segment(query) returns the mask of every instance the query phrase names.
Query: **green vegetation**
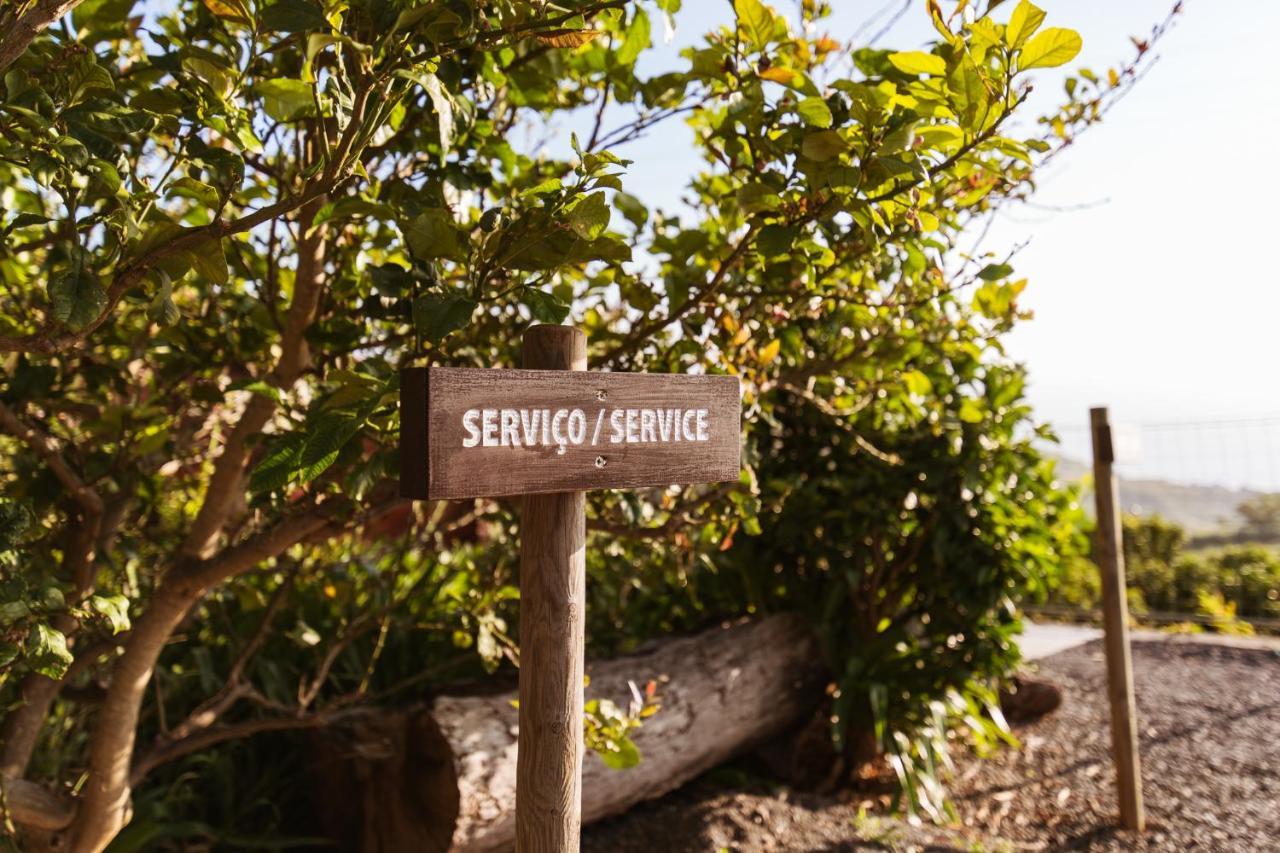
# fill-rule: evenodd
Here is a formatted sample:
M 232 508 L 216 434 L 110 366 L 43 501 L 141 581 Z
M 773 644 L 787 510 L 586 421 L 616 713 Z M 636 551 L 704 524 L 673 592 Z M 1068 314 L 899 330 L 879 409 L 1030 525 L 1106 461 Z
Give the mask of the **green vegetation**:
M 1188 550 L 1185 530 L 1159 517 L 1125 517 L 1124 522 L 1124 544 L 1130 611 L 1139 620 L 1151 614 L 1197 614 L 1207 617 L 1207 625 L 1218 630 L 1237 630 L 1239 620 L 1280 618 L 1280 556 L 1271 546 L 1244 544 L 1204 550 Z M 1072 564 L 1055 584 L 1052 600 L 1069 606 L 1090 608 L 1097 607 L 1099 592 L 1096 567 L 1085 559 Z
M 48 4 L 19 3 L 0 11 L 0 231 L 0 558 L 4 776 L 44 781 L 77 807 L 62 850 L 153 849 L 158 838 L 282 844 L 299 747 L 277 732 L 315 727 L 356 704 L 401 702 L 459 679 L 509 673 L 516 661 L 515 505 L 504 501 L 408 505 L 396 498 L 397 368 L 412 363 L 511 366 L 528 323 L 570 321 L 587 331 L 595 368 L 733 373 L 743 381 L 746 467 L 734 486 L 592 494 L 588 631 L 596 651 L 624 650 L 650 637 L 762 608 L 799 607 L 814 615 L 838 688 L 835 735 L 857 757 L 887 747 L 914 802 L 938 811 L 937 748 L 955 718 L 984 733 L 990 683 L 1015 664 L 1013 604 L 1082 549 L 1068 522 L 1074 511 L 1032 445 L 1021 369 L 1002 354 L 1001 338 L 1023 314 L 1010 259 L 972 252 L 971 228 L 1032 192 L 1036 171 L 1138 80 L 1135 65 L 1068 78 L 1062 110 L 1013 131 L 1035 71 L 1071 61 L 1080 41 L 1029 3 L 995 5 L 1000 18 L 928 3 L 937 40 L 909 53 L 847 46 L 822 33 L 823 4 L 805 0 L 796 17 L 744 0 L 671 71 L 641 78 L 635 62 L 679 0 L 584 2 L 349 0 L 182 0 L 154 21 L 131 18 L 133 0 L 83 0 L 62 26 L 26 20 Z M 626 143 L 648 132 L 690 133 L 704 160 L 683 215 L 649 209 L 626 177 Z M 628 718 L 598 706 L 592 743 L 626 763 Z M 533 154 L 511 141 L 541 134 L 571 114 L 587 117 L 584 131 Z

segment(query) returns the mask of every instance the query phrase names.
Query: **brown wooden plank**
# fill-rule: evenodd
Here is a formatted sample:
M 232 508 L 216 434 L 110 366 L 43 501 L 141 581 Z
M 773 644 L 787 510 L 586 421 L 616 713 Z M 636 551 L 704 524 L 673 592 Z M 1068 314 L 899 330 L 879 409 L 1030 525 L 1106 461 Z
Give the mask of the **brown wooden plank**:
M 426 498 L 441 499 L 548 493 L 605 488 L 627 488 L 736 480 L 740 470 L 740 392 L 737 378 L 722 376 L 606 373 L 582 371 L 437 368 L 428 371 L 426 411 Z M 402 470 L 412 486 L 422 469 L 421 447 L 412 436 L 402 437 Z M 402 425 L 415 416 L 402 411 Z M 407 399 L 407 405 L 420 405 L 416 399 Z

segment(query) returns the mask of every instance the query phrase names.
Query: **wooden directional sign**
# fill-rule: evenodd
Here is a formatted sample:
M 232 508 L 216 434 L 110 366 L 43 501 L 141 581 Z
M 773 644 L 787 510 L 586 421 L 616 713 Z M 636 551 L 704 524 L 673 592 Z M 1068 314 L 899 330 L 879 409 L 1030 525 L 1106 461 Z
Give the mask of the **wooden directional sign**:
M 587 372 L 586 336 L 565 326 L 532 326 L 523 337 L 526 369 L 408 368 L 401 372 L 401 490 L 405 497 L 436 500 L 525 494 L 521 511 L 519 733 L 516 793 L 516 853 L 570 853 L 579 849 L 583 741 L 583 670 L 585 574 L 585 490 L 737 480 L 740 466 L 740 397 L 738 380 L 732 377 Z
M 411 368 L 402 373 L 401 408 L 402 493 L 408 498 L 449 499 L 729 481 L 738 479 L 740 464 L 740 396 L 738 379 L 726 376 L 639 374 L 547 370 Z

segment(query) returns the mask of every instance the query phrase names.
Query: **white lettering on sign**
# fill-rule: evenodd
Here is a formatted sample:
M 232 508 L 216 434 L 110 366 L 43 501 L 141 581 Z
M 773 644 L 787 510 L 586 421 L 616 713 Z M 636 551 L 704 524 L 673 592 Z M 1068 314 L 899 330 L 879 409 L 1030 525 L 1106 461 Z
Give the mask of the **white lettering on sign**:
M 485 409 L 468 409 L 462 416 L 463 447 L 558 447 L 558 453 L 563 454 L 567 446 L 587 444 L 588 415 L 583 409 Z M 705 442 L 710 440 L 707 409 L 601 408 L 594 418 L 589 443 L 592 447 L 607 439 L 610 444 Z

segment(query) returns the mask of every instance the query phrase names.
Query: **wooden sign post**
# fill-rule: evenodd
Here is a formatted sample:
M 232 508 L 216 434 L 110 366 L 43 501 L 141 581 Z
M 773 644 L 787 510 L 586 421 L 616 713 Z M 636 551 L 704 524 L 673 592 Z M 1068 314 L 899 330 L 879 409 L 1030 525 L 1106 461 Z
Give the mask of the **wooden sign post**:
M 401 374 L 401 491 L 406 497 L 431 500 L 524 495 L 521 529 L 519 720 L 516 811 L 518 853 L 559 853 L 579 850 L 583 748 L 585 552 L 585 489 L 629 488 L 737 480 L 740 467 L 740 390 L 735 377 L 586 372 L 586 336 L 569 326 L 532 326 L 524 336 L 524 369 L 407 368 Z
M 1125 829 L 1141 832 L 1145 827 L 1134 689 L 1128 627 L 1128 617 L 1118 484 L 1113 470 L 1114 450 L 1107 409 L 1103 407 L 1090 410 L 1094 463 L 1094 485 L 1096 509 L 1096 559 L 1101 575 L 1101 591 L 1104 619 L 1104 638 L 1111 720 L 1111 731 L 1121 822 Z

